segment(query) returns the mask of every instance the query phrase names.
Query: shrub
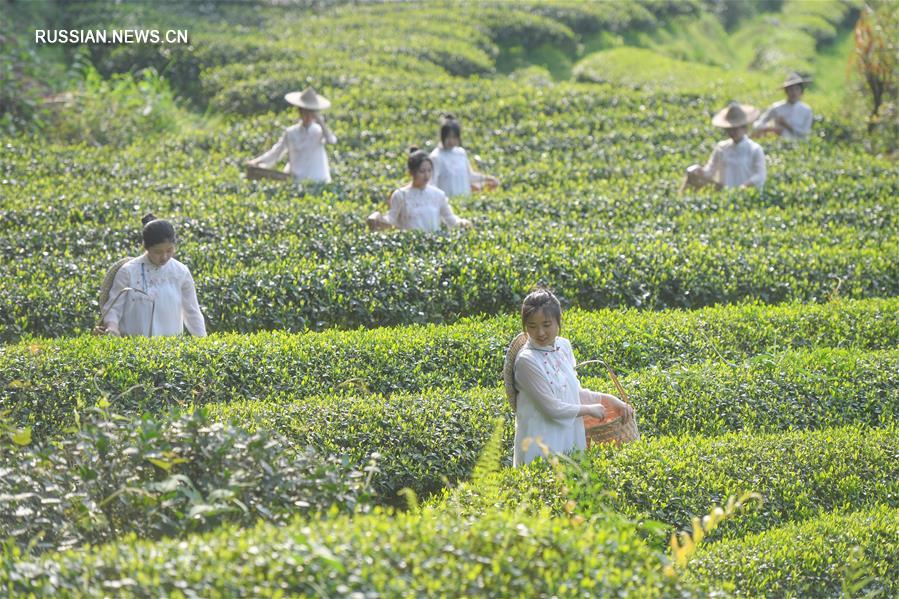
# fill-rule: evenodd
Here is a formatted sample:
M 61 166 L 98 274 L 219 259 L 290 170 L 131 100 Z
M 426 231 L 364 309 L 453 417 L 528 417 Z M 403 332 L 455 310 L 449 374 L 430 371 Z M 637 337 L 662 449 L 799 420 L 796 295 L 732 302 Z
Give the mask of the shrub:
M 525 468 L 503 471 L 497 478 L 498 497 L 505 509 L 512 509 L 523 497 L 533 494 L 560 515 L 571 510 L 587 518 L 611 510 L 633 518 L 658 520 L 677 531 L 690 529 L 692 517 L 704 514 L 712 504 L 723 505 L 730 496 L 750 491 L 760 493 L 764 500 L 760 507 L 747 510 L 717 528 L 714 538 L 736 539 L 792 522 L 797 522 L 848 509 L 857 510 L 883 504 L 899 508 L 899 430 L 893 425 L 880 429 L 854 425 L 842 428 L 760 435 L 740 432 L 717 437 L 677 436 L 645 439 L 619 448 L 604 447 L 573 455 L 573 460 L 561 462 L 561 468 L 552 468 L 542 459 Z M 453 503 L 478 505 L 477 490 L 465 485 L 444 495 Z M 656 539 L 661 546 L 667 542 L 668 534 Z M 565 505 L 573 500 L 575 508 Z
M 895 596 L 899 590 L 899 510 L 885 506 L 856 512 L 827 514 L 804 522 L 795 523 L 756 535 L 707 545 L 689 565 L 687 579 L 704 583 L 709 587 L 727 589 L 737 596 L 845 597 L 853 582 L 861 582 L 860 588 L 852 589 L 860 596 Z
M 228 528 L 211 534 L 195 535 L 181 541 L 144 542 L 133 539 L 86 551 L 57 554 L 40 559 L 8 561 L 0 571 L 0 585 L 15 594 L 102 596 L 111 592 L 123 596 L 163 595 L 236 596 L 285 594 L 293 596 L 342 596 L 357 593 L 361 596 L 473 596 L 486 597 L 570 595 L 648 597 L 691 596 L 690 588 L 662 574 L 660 555 L 646 547 L 633 525 L 614 517 L 574 526 L 566 520 L 493 512 L 474 519 L 426 510 L 420 513 L 376 514 L 354 518 L 339 517 L 316 521 L 299 520 L 284 528 L 262 525 L 244 532 Z
M 134 535 L 144 538 L 180 537 L 230 523 L 249 526 L 260 520 L 281 524 L 295 513 L 325 512 L 330 510 L 353 511 L 370 500 L 363 473 L 345 459 L 298 446 L 287 439 L 262 428 L 251 434 L 234 423 L 213 422 L 202 409 L 189 414 L 172 413 L 162 417 L 126 418 L 88 410 L 81 412 L 80 428 L 51 442 L 20 447 L 0 440 L 0 538 L 12 539 L 23 548 L 34 542 L 36 550 L 59 549 L 85 544 L 99 544 Z
M 123 408 L 155 411 L 176 403 L 206 404 L 281 398 L 292 402 L 334 393 L 412 394 L 430 389 L 454 389 L 453 393 L 476 387 L 495 388 L 499 383 L 505 347 L 521 326 L 516 316 L 508 316 L 443 326 L 299 334 L 275 333 L 215 336 L 205 339 L 119 339 L 82 337 L 68 340 L 25 342 L 0 349 L 0 409 L 10 409 L 17 423 L 34 426 L 37 437 L 54 433 L 71 424 L 73 409 L 92 401 L 98 393 L 125 394 L 117 403 Z M 775 417 L 789 423 L 795 416 L 788 411 L 803 401 L 796 389 L 814 397 L 833 397 L 826 387 L 832 380 L 837 388 L 860 377 L 839 366 L 846 360 L 860 360 L 861 373 L 871 371 L 866 359 L 888 366 L 891 354 L 844 353 L 783 357 L 783 350 L 834 346 L 870 350 L 894 347 L 899 336 L 899 299 L 833 303 L 820 306 L 726 306 L 694 312 L 567 311 L 564 328 L 580 360 L 602 358 L 623 374 L 642 372 L 627 381 L 650 431 L 676 434 L 687 430 L 717 432 Z M 765 407 L 759 421 L 741 408 L 742 397 L 758 386 L 758 401 L 786 380 L 804 381 L 797 387 L 781 389 L 788 394 L 782 411 Z M 873 399 L 889 393 L 890 373 L 871 372 L 871 384 L 859 392 Z M 749 369 L 712 363 L 676 370 L 674 365 L 720 359 L 738 362 L 764 352 Z M 714 421 L 703 416 L 709 405 L 726 406 Z M 694 402 L 678 407 L 677 396 L 689 392 Z M 597 370 L 584 370 L 582 377 L 599 374 Z M 608 380 L 595 383 L 609 389 Z M 856 392 L 854 382 L 845 392 Z M 834 396 L 836 406 L 845 400 Z

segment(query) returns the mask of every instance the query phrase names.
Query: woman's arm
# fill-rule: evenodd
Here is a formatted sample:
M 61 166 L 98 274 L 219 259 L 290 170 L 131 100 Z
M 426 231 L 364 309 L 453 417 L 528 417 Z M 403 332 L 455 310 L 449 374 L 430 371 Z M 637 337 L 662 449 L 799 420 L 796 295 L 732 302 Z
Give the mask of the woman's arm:
M 704 178 L 710 181 L 716 181 L 715 175 L 718 171 L 720 163 L 721 151 L 717 143 L 708 161 L 705 166 L 701 168 L 700 172 Z
M 399 228 L 401 224 L 402 214 L 405 203 L 405 194 L 399 189 L 393 192 L 388 201 L 389 209 L 387 213 L 383 215 L 383 221 L 390 225 Z
M 267 168 L 271 168 L 281 160 L 287 151 L 287 146 L 286 133 L 284 133 L 271 149 L 259 156 L 251 160 L 249 163 Z
M 811 110 L 809 110 L 804 112 L 800 121 L 793 129 L 793 133 L 797 136 L 804 138 L 808 137 L 811 132 L 813 117 Z
M 315 120 L 320 126 L 322 130 L 322 134 L 321 143 L 326 144 L 332 144 L 332 145 L 337 143 L 337 138 L 330 129 L 325 123 L 323 115 L 316 113 Z
M 766 181 L 766 168 L 764 151 L 760 147 L 754 151 L 751 157 L 752 163 L 750 169 L 751 175 L 748 180 L 744 183 L 744 186 L 753 186 L 760 189 Z
M 523 356 L 515 363 L 515 382 L 518 389 L 536 401 L 538 409 L 551 419 L 562 421 L 586 415 L 594 415 L 595 409 L 589 406 L 569 404 L 559 401 L 554 395 L 551 387 L 537 364 Z
M 440 214 L 442 221 L 451 227 L 460 226 L 466 226 L 463 221 L 470 223 L 470 222 L 455 215 L 450 206 L 446 195 L 444 194 L 441 201 L 440 208 Z
M 205 323 L 203 315 L 199 307 L 194 281 L 189 271 L 188 271 L 182 282 L 181 288 L 182 300 L 182 318 L 188 331 L 195 337 L 206 337 L 206 332 Z

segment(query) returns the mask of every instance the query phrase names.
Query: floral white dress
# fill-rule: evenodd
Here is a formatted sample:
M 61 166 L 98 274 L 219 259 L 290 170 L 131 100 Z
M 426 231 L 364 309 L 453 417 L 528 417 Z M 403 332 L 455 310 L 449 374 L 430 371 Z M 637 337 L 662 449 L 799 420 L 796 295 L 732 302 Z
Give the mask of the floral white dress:
M 441 146 L 433 150 L 430 154 L 433 170 L 429 184 L 441 189 L 449 197 L 460 195 L 471 195 L 471 183 L 482 184 L 484 179 L 482 175 L 473 171 L 466 152 L 463 148 L 458 146 L 451 149 L 446 149 Z
M 563 453 L 586 448 L 586 438 L 583 418 L 578 416 L 581 405 L 599 402 L 599 394 L 580 387 L 574 368 L 576 363 L 570 343 L 566 338 L 558 337 L 552 347 L 538 346 L 529 340 L 516 357 L 514 368 L 516 388 L 518 389 L 513 461 L 513 466 L 521 466 L 544 454 L 544 449 L 550 453 Z
M 102 308 L 105 313 L 104 322 L 108 328 L 117 329 L 124 336 L 173 336 L 182 334 L 185 326 L 192 335 L 201 337 L 206 335 L 205 322 L 199 307 L 194 282 L 187 266 L 174 259 L 170 259 L 161 267 L 154 265 L 145 254 L 124 264 L 117 272 L 106 303 Z M 137 291 L 126 291 L 120 294 L 126 287 Z
M 447 195 L 439 189 L 429 184 L 423 189 L 419 189 L 409 184 L 396 190 L 391 196 L 389 212 L 383 217 L 384 221 L 400 229 L 407 229 L 427 231 L 438 231 L 442 221 L 451 227 L 458 226 L 461 219 L 454 214 L 448 202 Z

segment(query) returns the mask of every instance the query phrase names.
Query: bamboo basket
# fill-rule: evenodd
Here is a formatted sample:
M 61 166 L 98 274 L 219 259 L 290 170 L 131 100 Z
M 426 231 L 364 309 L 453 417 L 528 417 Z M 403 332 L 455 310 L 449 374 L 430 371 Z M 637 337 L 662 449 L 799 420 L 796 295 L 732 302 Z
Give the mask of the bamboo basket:
M 638 440 L 640 437 L 636 421 L 636 416 L 624 422 L 621 412 L 615 409 L 606 409 L 606 414 L 604 418 L 600 419 L 590 416 L 583 417 L 588 448 L 594 444 L 614 444 L 618 446 Z M 630 405 L 629 397 L 619 381 L 614 371 L 601 360 L 591 360 L 579 363 L 577 368 L 590 363 L 597 363 L 603 365 L 607 370 L 609 375 L 619 394 L 621 400 Z
M 254 180 L 266 179 L 286 181 L 290 180 L 292 178 L 290 174 L 280 171 L 266 168 L 246 163 L 245 166 L 245 171 L 247 179 Z

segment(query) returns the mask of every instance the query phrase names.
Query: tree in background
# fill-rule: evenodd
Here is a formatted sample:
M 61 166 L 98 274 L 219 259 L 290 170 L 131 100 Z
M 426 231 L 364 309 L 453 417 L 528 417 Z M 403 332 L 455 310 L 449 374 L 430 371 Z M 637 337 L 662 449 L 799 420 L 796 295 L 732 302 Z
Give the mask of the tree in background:
M 854 71 L 860 76 L 862 92 L 871 101 L 871 109 L 868 118 L 868 132 L 873 133 L 882 125 L 895 133 L 897 87 L 899 76 L 899 5 L 892 0 L 880 0 L 866 5 L 859 18 L 854 31 L 855 47 L 849 63 L 850 73 Z M 891 150 L 895 148 L 895 139 L 893 139 Z

